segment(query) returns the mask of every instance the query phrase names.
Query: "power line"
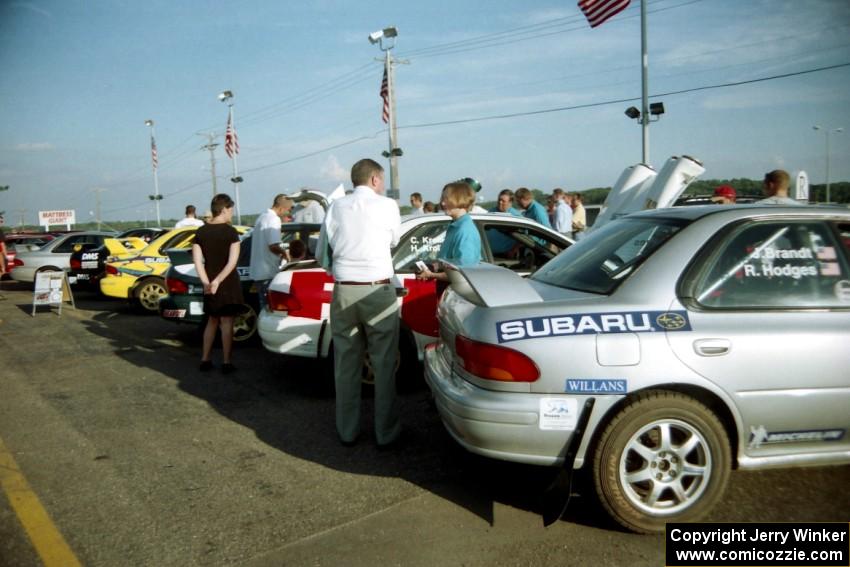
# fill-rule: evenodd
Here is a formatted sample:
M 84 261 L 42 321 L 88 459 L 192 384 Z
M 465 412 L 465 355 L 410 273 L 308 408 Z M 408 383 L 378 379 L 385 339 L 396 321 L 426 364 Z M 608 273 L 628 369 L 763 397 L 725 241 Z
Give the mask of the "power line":
M 624 98 L 570 106 L 465 119 L 399 126 L 398 129 L 405 129 L 424 128 L 513 118 L 597 107 L 636 101 L 641 97 Z M 656 98 L 714 89 L 725 88 L 786 78 L 841 68 L 850 67 L 850 62 L 794 72 L 740 81 L 711 85 L 707 85 L 686 89 L 652 94 L 651 97 Z M 243 172 L 254 172 L 290 163 L 368 139 L 373 139 L 387 130 L 383 129 L 370 136 L 362 136 L 298 156 L 248 169 Z M 165 196 L 171 196 L 182 193 L 205 183 L 205 181 L 199 181 L 181 189 L 170 193 Z M 140 206 L 136 204 L 106 211 L 113 212 Z

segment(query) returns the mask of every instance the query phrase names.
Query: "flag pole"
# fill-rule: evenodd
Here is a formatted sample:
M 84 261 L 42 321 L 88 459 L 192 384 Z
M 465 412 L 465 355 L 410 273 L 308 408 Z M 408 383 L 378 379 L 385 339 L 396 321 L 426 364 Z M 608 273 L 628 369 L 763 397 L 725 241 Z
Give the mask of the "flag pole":
M 642 109 L 641 114 L 642 136 L 642 164 L 649 166 L 649 127 L 650 117 L 648 97 L 648 65 L 646 15 L 646 0 L 641 0 L 641 40 L 642 88 Z

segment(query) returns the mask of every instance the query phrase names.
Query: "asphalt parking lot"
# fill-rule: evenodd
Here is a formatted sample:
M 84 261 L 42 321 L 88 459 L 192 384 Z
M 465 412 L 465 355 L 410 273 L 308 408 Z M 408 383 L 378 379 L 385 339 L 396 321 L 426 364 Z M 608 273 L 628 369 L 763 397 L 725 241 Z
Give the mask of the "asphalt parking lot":
M 463 451 L 444 431 L 424 384 L 402 395 L 404 422 L 410 435 L 405 446 L 393 452 L 378 452 L 371 437 L 370 396 L 365 397 L 363 436 L 356 448 L 342 448 L 335 438 L 332 395 L 319 363 L 271 355 L 255 343 L 236 348 L 237 374 L 198 373 L 200 338 L 195 328 L 136 313 L 121 301 L 109 301 L 90 292 L 75 292 L 76 310 L 65 304 L 61 315 L 43 306 L 31 317 L 32 289 L 3 281 L 0 314 L 0 458 L 6 452 L 49 517 L 48 527 L 63 537 L 70 554 L 84 566 L 281 565 L 664 565 L 663 537 L 630 535 L 611 524 L 592 499 L 590 487 L 579 477 L 572 504 L 562 520 L 545 529 L 541 515 L 543 489 L 554 476 L 554 470 L 483 459 Z M 850 521 L 850 466 L 734 473 L 723 503 L 709 521 Z M 41 535 L 29 533 L 6 483 L 0 501 L 0 566 L 41 566 Z

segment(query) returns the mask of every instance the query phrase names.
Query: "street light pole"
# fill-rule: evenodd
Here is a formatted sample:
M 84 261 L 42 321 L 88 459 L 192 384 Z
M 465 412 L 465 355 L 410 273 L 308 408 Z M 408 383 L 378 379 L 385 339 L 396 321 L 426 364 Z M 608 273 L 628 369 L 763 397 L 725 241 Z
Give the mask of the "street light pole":
M 157 226 L 161 227 L 160 206 L 160 201 L 163 197 L 159 194 L 158 177 L 158 159 L 155 138 L 154 121 L 149 119 L 144 122 L 145 124 L 150 127 L 151 145 L 151 155 L 155 187 L 155 194 L 149 196 L 150 199 L 155 201 L 156 208 Z
M 646 17 L 646 0 L 641 0 L 641 48 L 642 54 L 641 58 L 642 78 L 642 112 L 641 116 L 642 136 L 642 163 L 649 166 L 649 134 L 650 112 L 648 100 L 648 57 L 647 40 Z
M 228 121 L 228 132 L 226 133 L 225 150 L 228 155 L 232 160 L 232 170 L 233 174 L 231 180 L 234 186 L 237 224 L 241 226 L 241 213 L 239 193 L 239 185 L 243 179 L 238 176 L 237 156 L 238 154 L 238 144 L 233 114 L 233 91 L 225 90 L 218 95 L 219 100 L 227 104 L 229 108 Z M 227 150 L 230 146 L 230 151 Z
M 826 202 L 828 205 L 831 201 L 830 186 L 830 133 L 839 133 L 843 132 L 843 128 L 837 128 L 833 129 L 827 128 L 823 128 L 820 126 L 816 125 L 812 127 L 815 130 L 824 130 L 826 142 L 826 158 L 825 160 L 826 170 L 825 174 L 826 178 Z
M 385 54 L 384 61 L 387 78 L 388 118 L 389 149 L 382 154 L 389 159 L 390 181 L 387 196 L 396 200 L 400 200 L 398 158 L 402 153 L 397 144 L 397 129 L 394 78 L 394 65 L 398 62 L 393 60 L 391 50 L 394 46 L 398 33 L 396 27 L 388 27 L 368 35 L 371 44 L 379 43 L 379 47 Z M 387 39 L 387 46 L 383 43 Z

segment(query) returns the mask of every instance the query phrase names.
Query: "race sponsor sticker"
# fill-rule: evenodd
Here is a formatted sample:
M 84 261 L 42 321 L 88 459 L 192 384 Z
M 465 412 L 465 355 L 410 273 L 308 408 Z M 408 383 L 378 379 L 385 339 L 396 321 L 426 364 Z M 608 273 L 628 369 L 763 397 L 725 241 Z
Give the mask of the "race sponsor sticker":
M 186 309 L 164 309 L 162 312 L 163 316 L 167 318 L 185 318 L 186 313 Z
M 539 404 L 539 429 L 544 430 L 570 430 L 575 428 L 577 422 L 578 412 L 578 401 L 574 398 L 541 398 Z
M 498 342 L 503 343 L 522 339 L 590 334 L 639 333 L 662 331 L 692 331 L 687 311 L 635 311 L 629 312 L 589 313 L 539 317 L 496 322 Z
M 89 270 L 98 268 L 98 263 L 99 262 L 95 261 L 86 260 L 81 262 L 81 269 L 89 269 Z
M 77 281 L 89 280 L 89 274 L 84 274 L 80 273 L 82 274 L 78 274 L 75 276 L 70 276 L 75 278 Z
M 842 302 L 850 302 L 850 280 L 841 280 L 835 283 L 834 292 L 838 300 Z
M 842 439 L 845 433 L 844 429 L 809 430 L 801 431 L 792 431 L 772 432 L 768 431 L 762 424 L 758 428 L 750 426 L 751 432 L 749 443 L 749 448 L 757 448 L 767 444 L 792 443 L 799 443 L 819 441 L 837 441 Z
M 572 379 L 568 378 L 565 382 L 565 393 L 578 394 L 613 395 L 619 395 L 628 393 L 627 379 Z
M 203 302 L 193 301 L 189 305 L 189 313 L 192 315 L 203 315 L 204 311 L 203 306 Z

